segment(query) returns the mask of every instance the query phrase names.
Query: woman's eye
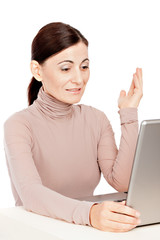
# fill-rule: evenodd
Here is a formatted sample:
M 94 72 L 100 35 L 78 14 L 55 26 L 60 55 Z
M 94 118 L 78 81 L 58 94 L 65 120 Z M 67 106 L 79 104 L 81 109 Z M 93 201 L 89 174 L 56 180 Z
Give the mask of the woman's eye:
M 86 65 L 81 67 L 83 68 L 81 69 L 85 69 L 84 70 L 89 68 L 90 67 Z
M 70 68 L 65 67 L 65 68 L 60 69 L 63 71 L 69 71 Z

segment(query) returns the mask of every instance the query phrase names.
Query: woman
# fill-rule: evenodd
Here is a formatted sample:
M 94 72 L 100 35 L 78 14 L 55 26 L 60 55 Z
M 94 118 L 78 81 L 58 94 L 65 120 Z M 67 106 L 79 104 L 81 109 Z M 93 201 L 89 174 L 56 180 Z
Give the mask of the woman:
M 127 95 L 125 91 L 121 91 L 119 99 L 119 112 L 121 121 L 122 133 L 119 151 L 117 149 L 112 128 L 108 119 L 105 114 L 101 111 L 92 107 L 81 104 L 73 105 L 79 102 L 84 92 L 89 76 L 88 40 L 76 29 L 66 24 L 60 23 L 49 23 L 41 29 L 35 37 L 32 44 L 32 53 L 31 70 L 33 77 L 28 88 L 28 97 L 29 107 L 13 115 L 6 121 L 4 126 L 5 132 L 5 149 L 8 168 L 12 186 L 13 193 L 17 206 L 23 205 L 28 211 L 32 211 L 39 214 L 79 224 L 89 225 L 102 230 L 118 232 L 123 231 L 127 231 L 135 227 L 139 222 L 139 213 L 135 210 L 126 206 L 124 202 L 120 203 L 110 202 L 97 203 L 75 200 L 84 196 L 93 195 L 94 190 L 99 182 L 101 171 L 108 183 L 118 191 L 127 191 L 136 143 L 138 131 L 137 110 L 142 94 L 142 70 L 137 68 L 136 72 L 133 76 L 132 84 Z

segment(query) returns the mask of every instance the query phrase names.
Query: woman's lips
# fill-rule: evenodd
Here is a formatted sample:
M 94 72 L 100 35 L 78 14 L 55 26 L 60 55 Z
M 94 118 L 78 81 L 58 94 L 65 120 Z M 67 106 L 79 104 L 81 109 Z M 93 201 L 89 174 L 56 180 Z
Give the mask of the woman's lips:
M 70 89 L 67 89 L 65 90 L 71 93 L 76 94 L 80 93 L 81 89 L 82 88 L 74 88 Z
M 65 89 L 68 91 L 77 91 L 81 89 L 82 88 L 74 88 L 70 89 Z

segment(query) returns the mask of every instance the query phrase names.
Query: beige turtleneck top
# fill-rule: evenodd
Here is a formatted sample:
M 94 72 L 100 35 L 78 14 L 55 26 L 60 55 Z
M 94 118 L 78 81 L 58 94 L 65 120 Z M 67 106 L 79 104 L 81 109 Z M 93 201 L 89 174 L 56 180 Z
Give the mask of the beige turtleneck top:
M 53 97 L 44 92 L 42 87 L 39 92 L 38 97 L 31 106 L 11 116 L 4 124 L 4 142 L 7 164 L 11 182 L 12 189 L 15 200 L 17 206 L 23 205 L 28 210 L 43 215 L 79 224 L 90 225 L 89 216 L 90 208 L 95 203 L 84 201 L 74 199 L 92 195 L 100 180 L 101 171 L 107 182 L 118 191 L 127 191 L 137 138 L 138 133 L 137 108 L 132 108 L 120 109 L 121 130 L 122 132 L 119 151 L 117 149 L 111 125 L 105 114 L 101 111 L 93 107 L 82 104 L 77 105 L 73 105 L 61 102 Z

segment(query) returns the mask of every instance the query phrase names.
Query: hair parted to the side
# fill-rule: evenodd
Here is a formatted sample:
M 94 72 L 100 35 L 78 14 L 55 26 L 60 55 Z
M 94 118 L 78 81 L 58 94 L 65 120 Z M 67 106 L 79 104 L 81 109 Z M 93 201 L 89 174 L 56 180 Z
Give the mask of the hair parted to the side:
M 67 24 L 65 24 L 61 22 L 54 22 L 48 24 L 41 28 L 33 40 L 31 50 L 31 60 L 36 60 L 39 64 L 43 64 L 49 57 L 81 41 L 87 46 L 88 46 L 88 42 L 86 38 L 80 33 L 80 31 Z M 31 81 L 28 87 L 28 104 L 31 105 L 37 98 L 38 93 L 40 88 L 42 85 L 42 83 L 38 81 L 33 77 L 32 77 Z

